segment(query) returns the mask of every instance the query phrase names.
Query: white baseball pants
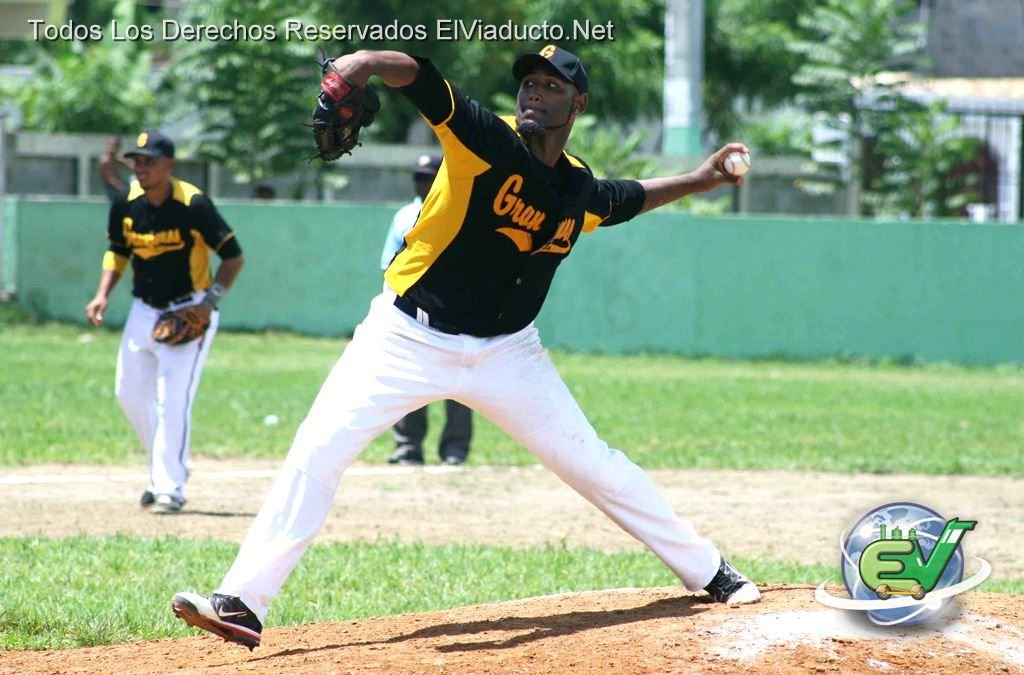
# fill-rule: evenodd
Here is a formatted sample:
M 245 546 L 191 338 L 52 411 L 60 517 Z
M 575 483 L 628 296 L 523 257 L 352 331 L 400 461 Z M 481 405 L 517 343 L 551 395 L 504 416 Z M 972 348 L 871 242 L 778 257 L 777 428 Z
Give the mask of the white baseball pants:
M 359 453 L 376 437 L 409 412 L 441 398 L 457 400 L 479 412 L 532 452 L 541 462 L 626 531 L 648 546 L 692 591 L 705 587 L 715 575 L 721 558 L 718 550 L 678 516 L 647 475 L 624 455 L 601 441 L 557 373 L 532 324 L 515 334 L 486 338 L 445 334 L 422 325 L 393 306 L 394 293 L 387 291 L 373 300 L 370 311 L 325 382 L 295 438 L 282 469 L 217 593 L 238 596 L 264 622 L 270 603 L 323 524 L 333 502 L 342 474 Z
M 210 327 L 202 338 L 182 345 L 170 346 L 154 342 L 150 332 L 162 311 L 150 306 L 139 299 L 134 299 L 126 322 L 116 366 L 116 396 L 124 412 L 149 456 L 150 490 L 156 495 L 167 494 L 185 500 L 184 490 L 191 467 L 190 451 L 191 411 L 203 368 L 219 323 L 219 311 L 212 312 Z

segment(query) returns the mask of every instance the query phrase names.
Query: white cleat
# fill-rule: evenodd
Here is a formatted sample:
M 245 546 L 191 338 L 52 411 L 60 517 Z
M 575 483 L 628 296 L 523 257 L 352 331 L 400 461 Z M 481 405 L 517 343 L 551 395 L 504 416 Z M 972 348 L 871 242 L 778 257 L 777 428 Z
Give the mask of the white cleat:
M 753 604 L 759 602 L 761 597 L 756 585 L 735 569 L 723 556 L 718 571 L 712 580 L 704 589 L 715 601 L 731 605 Z
M 759 603 L 761 596 L 756 585 L 752 582 L 747 582 L 734 591 L 726 600 L 725 605 L 738 605 Z
M 172 601 L 172 608 L 175 615 L 190 625 L 212 633 L 229 642 L 233 642 L 247 647 L 251 650 L 260 645 L 261 640 L 262 624 L 253 612 L 237 597 L 218 594 L 212 594 L 209 598 L 190 592 L 183 592 L 175 595 Z

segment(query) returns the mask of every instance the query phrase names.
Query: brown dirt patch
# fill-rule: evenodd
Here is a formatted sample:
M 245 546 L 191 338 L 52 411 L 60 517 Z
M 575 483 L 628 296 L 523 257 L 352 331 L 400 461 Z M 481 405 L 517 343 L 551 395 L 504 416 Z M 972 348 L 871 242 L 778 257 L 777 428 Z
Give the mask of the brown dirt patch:
M 947 622 L 927 629 L 881 630 L 815 603 L 811 587 L 765 587 L 761 605 L 734 609 L 710 603 L 680 588 L 638 589 L 566 595 L 405 616 L 296 627 L 268 627 L 262 647 L 252 653 L 209 636 L 74 650 L 0 653 L 0 672 L 472 672 L 476 673 L 659 672 L 1024 672 L 1024 597 L 974 592 L 962 597 L 962 612 L 951 612 Z M 651 475 L 679 511 L 704 532 L 712 533 L 728 554 L 830 564 L 837 556 L 839 533 L 866 509 L 896 499 L 922 502 L 946 515 L 979 520 L 967 550 L 992 562 L 995 577 L 1020 578 L 1024 570 L 1024 481 L 1014 479 L 901 476 L 845 476 L 775 472 L 651 471 Z M 350 541 L 392 537 L 428 543 L 469 542 L 521 546 L 554 543 L 608 550 L 641 548 L 549 473 L 540 469 L 480 468 L 426 471 L 360 466 L 348 473 L 319 541 Z M 0 536 L 96 534 L 164 535 L 240 541 L 269 487 L 276 462 L 221 462 L 201 458 L 191 484 L 187 512 L 177 517 L 156 517 L 134 506 L 146 478 L 139 468 L 40 466 L 0 472 Z
M 879 673 L 934 672 L 981 673 L 1020 672 L 1024 666 L 1024 597 L 978 593 L 967 595 L 958 612 L 933 627 L 898 630 L 873 628 L 855 618 L 815 604 L 812 587 L 763 587 L 764 601 L 758 605 L 729 609 L 677 588 L 635 589 L 562 595 L 427 613 L 345 622 L 267 629 L 262 646 L 252 652 L 209 636 L 73 650 L 9 653 L 0 658 L 3 672 L 89 673 L 212 672 L 276 673 L 628 673 L 737 673 Z

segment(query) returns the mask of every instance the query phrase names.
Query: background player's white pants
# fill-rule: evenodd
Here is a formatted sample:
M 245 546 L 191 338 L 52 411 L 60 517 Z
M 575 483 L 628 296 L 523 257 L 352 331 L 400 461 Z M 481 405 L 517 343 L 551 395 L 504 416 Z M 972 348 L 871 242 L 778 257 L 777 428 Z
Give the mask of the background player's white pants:
M 210 327 L 202 338 L 182 345 L 170 346 L 154 342 L 151 334 L 153 326 L 161 312 L 136 298 L 128 315 L 118 356 L 116 372 L 116 395 L 142 446 L 149 453 L 150 483 L 148 489 L 157 495 L 166 494 L 185 499 L 184 489 L 191 466 L 190 451 L 191 411 L 203 368 L 219 323 L 219 312 L 213 312 Z
M 323 524 L 332 504 L 342 473 L 370 441 L 410 411 L 438 399 L 455 399 L 478 411 L 537 456 L 542 463 L 634 537 L 646 544 L 692 591 L 708 585 L 721 561 L 717 549 L 677 515 L 646 474 L 619 452 L 601 441 L 557 373 L 532 325 L 512 335 L 489 338 L 442 334 L 418 323 L 392 306 L 393 294 L 385 293 L 373 300 L 370 312 L 328 377 L 295 438 L 284 465 L 218 592 L 238 596 L 263 622 L 270 603 Z

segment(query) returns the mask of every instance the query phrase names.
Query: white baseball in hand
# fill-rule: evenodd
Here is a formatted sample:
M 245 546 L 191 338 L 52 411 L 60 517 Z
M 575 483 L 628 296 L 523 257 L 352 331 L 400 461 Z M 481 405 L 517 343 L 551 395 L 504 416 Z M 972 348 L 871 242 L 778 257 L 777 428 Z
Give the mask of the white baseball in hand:
M 729 174 L 736 177 L 743 176 L 750 169 L 750 157 L 749 153 L 733 152 L 726 156 L 723 162 L 723 168 Z

